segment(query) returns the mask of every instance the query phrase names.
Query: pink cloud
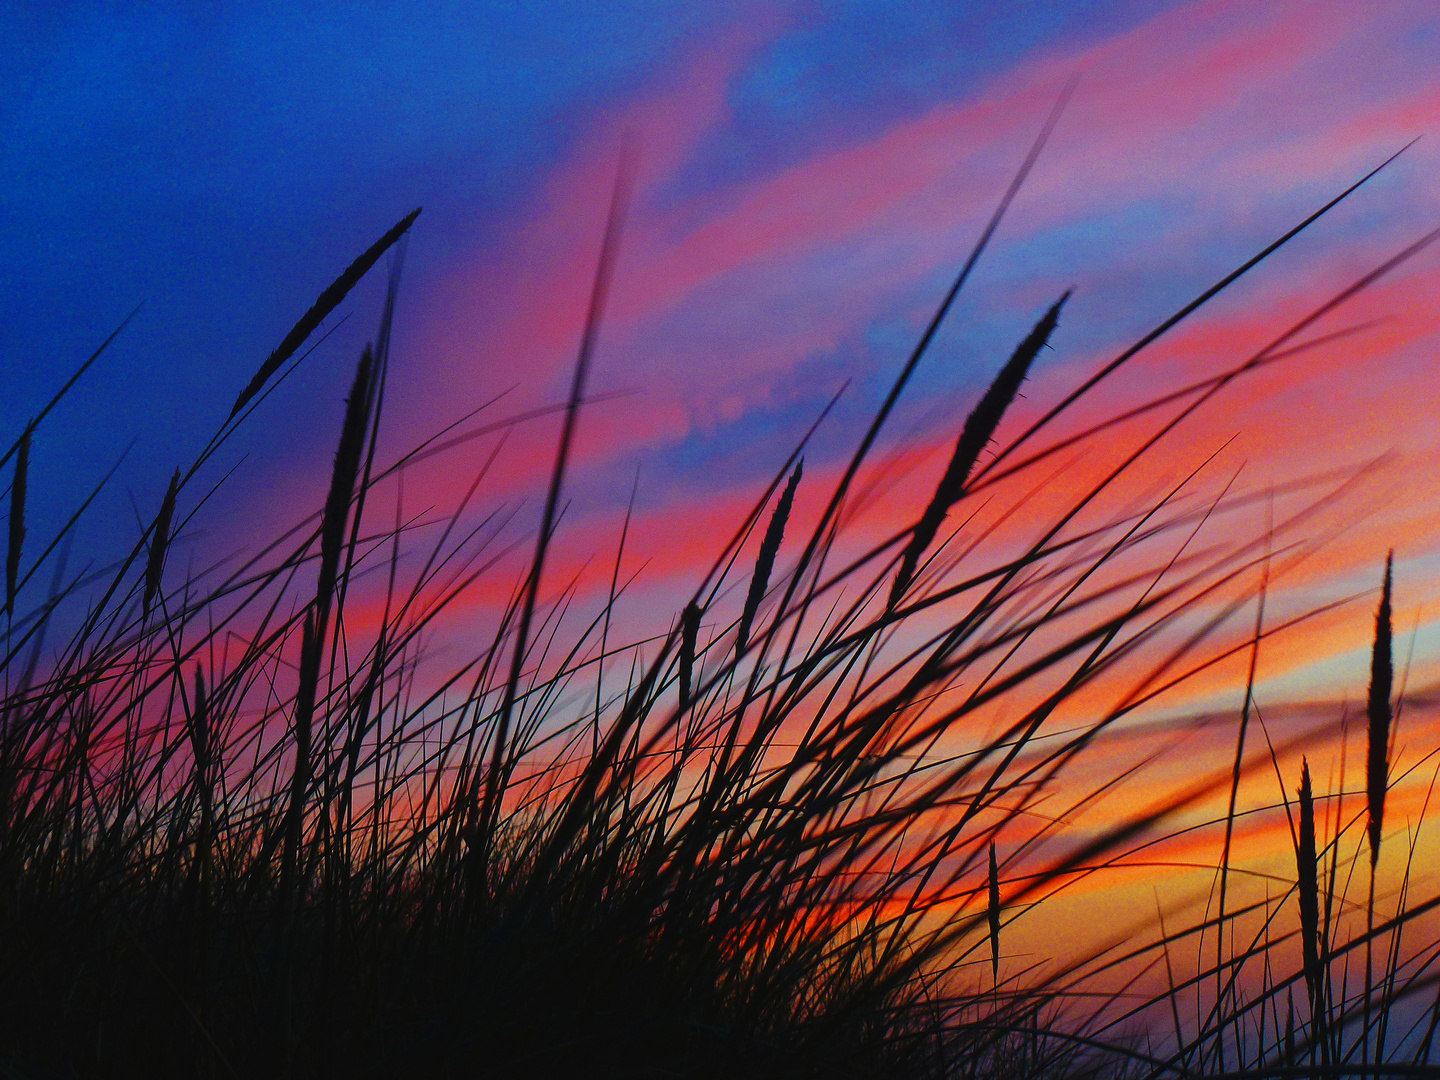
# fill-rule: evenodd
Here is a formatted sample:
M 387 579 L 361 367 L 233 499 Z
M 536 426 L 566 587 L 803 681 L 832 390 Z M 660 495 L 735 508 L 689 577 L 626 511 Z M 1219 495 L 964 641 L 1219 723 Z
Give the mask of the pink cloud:
M 1012 245 L 1079 216 L 1095 219 L 1147 198 L 1199 189 L 1218 213 L 1243 212 L 1245 201 L 1314 181 L 1318 162 L 1326 177 L 1345 175 L 1433 101 L 1433 87 L 1396 102 L 1352 90 L 1330 103 L 1333 119 L 1297 128 L 1291 109 L 1312 71 L 1354 39 L 1393 31 L 1415 17 L 1413 7 L 1324 4 L 1265 10 L 1233 3 L 1201 3 L 1179 8 L 1081 54 L 1058 52 L 1023 63 L 975 100 L 937 108 L 864 143 L 828 151 L 781 173 L 696 197 L 672 210 L 647 210 L 643 193 L 631 221 L 596 380 L 645 390 L 636 400 L 608 406 L 583 428 L 583 461 L 600 462 L 682 438 L 706 417 L 731 416 L 783 394 L 784 381 L 804 358 L 830 351 L 935 268 L 949 266 L 992 202 L 1000 174 L 1014 161 L 1066 74 L 1082 71 L 1081 91 L 1007 234 Z M 667 181 L 727 116 L 726 87 L 778 22 L 748 26 L 702 52 L 658 91 L 600 119 L 569 161 L 547 180 L 501 250 L 482 253 L 457 278 L 423 299 L 425 332 L 410 345 L 433 376 L 396 392 L 411 426 L 438 401 L 473 400 L 518 382 L 524 399 L 560 393 L 578 334 L 621 130 L 639 131 L 643 149 L 642 187 Z M 503 487 L 532 485 L 543 472 L 548 428 L 518 434 L 520 467 L 496 477 Z M 1087 251 L 1074 266 L 1056 268 L 1084 278 L 1097 253 Z M 1144 253 L 1120 248 L 1110 256 L 1118 262 Z M 1184 234 L 1194 221 L 1166 227 Z

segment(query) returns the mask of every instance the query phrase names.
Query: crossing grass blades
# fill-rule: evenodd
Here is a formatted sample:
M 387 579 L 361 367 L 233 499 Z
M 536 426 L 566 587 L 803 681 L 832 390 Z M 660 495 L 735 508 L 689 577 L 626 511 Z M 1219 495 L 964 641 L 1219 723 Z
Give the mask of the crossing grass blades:
M 968 416 L 929 504 L 881 541 L 857 545 L 849 532 L 888 419 L 1038 155 L 1048 123 L 836 480 L 800 463 L 808 443 L 777 449 L 774 477 L 658 637 L 618 642 L 610 627 L 625 594 L 618 563 L 603 610 L 586 616 L 576 586 L 545 575 L 621 232 L 626 183 L 618 183 L 574 378 L 532 553 L 484 647 L 442 672 L 424 654 L 428 633 L 476 584 L 513 571 L 514 522 L 462 508 L 430 529 L 381 522 L 380 494 L 402 469 L 532 417 L 483 417 L 385 461 L 378 451 L 402 244 L 417 210 L 347 268 L 259 369 L 198 459 L 177 469 L 142 536 L 110 566 L 65 576 L 65 534 L 38 541 L 26 527 L 29 463 L 45 451 L 45 411 L 24 427 L 0 463 L 10 474 L 0 746 L 0 1074 L 9 1077 L 966 1077 L 1409 1076 L 1433 1072 L 1436 945 L 1402 933 L 1440 900 L 1375 892 L 1376 870 L 1395 854 L 1382 826 L 1392 771 L 1391 573 L 1377 617 L 1363 807 L 1275 750 L 1276 800 L 1294 824 L 1293 880 L 1263 908 L 1227 897 L 1251 698 L 1247 691 L 1234 767 L 1072 840 L 1060 823 L 1106 797 L 1123 775 L 1078 793 L 1060 782 L 1151 700 L 1286 628 L 1261 625 L 1238 645 L 1215 630 L 1262 599 L 1305 540 L 1303 511 L 1250 538 L 1212 539 L 1206 524 L 1249 498 L 1226 489 L 1195 499 L 1205 463 L 1172 490 L 1095 522 L 1093 511 L 1155 444 L 1231 382 L 1316 344 L 1309 329 L 1435 237 L 1400 251 L 1225 373 L 1119 414 L 1082 418 L 1092 390 L 1364 185 L 1366 176 L 1174 313 L 1018 432 L 1003 422 L 1041 349 L 1063 338 L 1065 296 L 1047 305 Z M 216 456 L 291 369 L 353 286 L 389 252 L 392 271 L 381 327 L 354 370 L 324 505 L 244 561 L 181 577 L 167 557 L 194 521 Z M 1157 841 L 1177 816 L 1230 791 L 1213 905 L 1201 919 L 1157 924 L 1149 938 L 1045 963 L 1006 951 L 1017 920 L 1039 920 L 1068 885 Z M 1155 430 L 1051 519 L 1029 521 L 1021 486 L 1118 426 L 1154 419 Z M 999 497 L 1030 539 L 996 555 L 974 508 Z M 1167 983 L 1121 994 L 1105 975 L 1164 959 Z M 1057 731 L 1053 722 L 1085 692 L 1115 685 L 1112 703 Z M 378 626 L 349 618 L 355 597 L 380 581 Z M 1193 969 L 1176 974 L 1175 956 L 1200 942 Z

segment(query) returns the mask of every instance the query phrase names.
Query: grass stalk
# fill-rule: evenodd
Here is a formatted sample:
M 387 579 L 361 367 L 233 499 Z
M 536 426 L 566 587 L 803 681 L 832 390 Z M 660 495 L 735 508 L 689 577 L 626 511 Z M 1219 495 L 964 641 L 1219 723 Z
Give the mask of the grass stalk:
M 358 364 L 347 405 L 321 524 L 319 565 L 314 603 L 306 610 L 293 719 L 296 743 L 295 760 L 291 776 L 289 809 L 286 815 L 280 891 L 280 911 L 283 919 L 304 887 L 297 883 L 307 792 L 313 773 L 313 726 L 324 644 L 335 593 L 347 522 L 365 442 L 371 400 L 372 352 L 367 346 Z
M 1317 1047 L 1323 1054 L 1327 1045 L 1325 1027 L 1327 1013 L 1325 1001 L 1325 977 L 1322 968 L 1317 852 L 1313 794 L 1308 759 L 1302 762 L 1302 778 L 1298 793 L 1299 830 L 1296 852 L 1297 870 L 1297 892 L 1304 977 L 1309 997 L 1311 1025 L 1310 1043 L 1312 1059 Z
M 569 456 L 618 254 L 625 213 L 628 204 L 632 164 L 627 147 L 618 167 L 569 396 L 533 557 L 528 570 L 514 640 L 511 663 L 495 723 L 489 770 L 485 774 L 484 798 L 478 809 L 478 818 L 472 830 L 469 875 L 473 886 L 483 880 L 489 856 L 488 841 L 498 808 L 510 732 L 536 604 L 568 464 Z
M 988 901 L 987 916 L 992 964 L 992 980 L 998 988 L 998 974 L 1001 912 L 998 868 L 994 841 L 988 845 Z
M 693 700 L 694 674 L 701 610 L 698 604 L 693 600 L 686 604 L 681 617 L 681 638 L 678 657 L 679 701 L 678 710 L 682 714 L 689 709 Z
M 7 554 L 5 570 L 6 579 L 5 609 L 7 617 L 13 622 L 15 601 L 18 590 L 19 572 L 26 530 L 25 519 L 29 462 L 34 424 L 27 424 L 19 440 L 11 488 Z

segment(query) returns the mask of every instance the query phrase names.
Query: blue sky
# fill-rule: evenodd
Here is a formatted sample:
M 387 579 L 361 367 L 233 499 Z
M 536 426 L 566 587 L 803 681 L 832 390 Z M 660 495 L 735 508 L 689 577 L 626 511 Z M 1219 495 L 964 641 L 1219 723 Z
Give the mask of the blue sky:
M 485 246 L 524 213 L 524 198 L 603 111 L 674 72 L 705 40 L 754 18 L 779 26 L 726 88 L 733 115 L 706 138 L 667 184 L 672 199 L 686 199 L 791 167 L 823 148 L 864 140 L 936 103 L 970 92 L 1020 57 L 1061 37 L 1104 35 L 1137 19 L 1155 5 L 1029 3 L 1000 14 L 992 4 L 800 4 L 779 7 L 571 2 L 547 4 L 17 5 L 0 15 L 7 71 L 0 92 L 0 256 L 13 269 L 0 308 L 0 423 L 16 431 L 84 355 L 138 303 L 145 309 L 43 433 L 36 470 L 81 479 L 137 438 L 125 478 L 150 491 L 174 460 L 193 453 L 253 369 L 323 285 L 358 251 L 413 205 L 427 208 L 409 259 L 413 288 Z M 250 450 L 310 453 L 318 444 L 303 427 L 306 397 L 342 388 L 344 359 L 360 335 L 342 333 L 251 431 Z M 369 332 L 373 288 L 350 307 Z

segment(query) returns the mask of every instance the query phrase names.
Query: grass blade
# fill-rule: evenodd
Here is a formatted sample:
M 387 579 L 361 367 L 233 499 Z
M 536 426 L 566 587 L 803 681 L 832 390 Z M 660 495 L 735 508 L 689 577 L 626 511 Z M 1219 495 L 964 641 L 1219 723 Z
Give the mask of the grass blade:
M 214 835 L 214 794 L 212 789 L 210 759 L 212 744 L 210 732 L 210 704 L 206 692 L 204 673 L 198 662 L 194 670 L 194 700 L 189 719 L 189 729 L 193 762 L 193 780 L 201 808 L 201 820 L 192 867 L 192 895 L 197 903 L 203 902 L 208 893 L 212 844 Z
M 74 372 L 66 382 L 34 417 L 30 423 L 30 429 L 35 428 L 62 400 L 91 366 L 133 319 L 143 307 L 143 303 L 132 310 L 110 334 Z M 0 458 L 1 467 L 18 451 L 19 439 Z
M 25 516 L 29 459 L 34 424 L 27 425 L 18 443 L 17 453 L 11 492 L 8 547 L 6 563 L 6 591 L 5 608 L 7 616 L 13 618 L 14 605 L 17 589 L 19 568 L 25 534 Z
M 498 797 L 500 776 L 543 569 L 559 503 L 573 437 L 585 391 L 590 366 L 615 265 L 631 183 L 632 163 L 628 152 L 623 154 L 614 186 L 598 264 L 558 448 L 517 629 L 512 660 L 496 722 L 491 761 L 480 811 L 478 845 L 473 850 L 472 873 L 478 872 L 485 859 L 483 849 Z

